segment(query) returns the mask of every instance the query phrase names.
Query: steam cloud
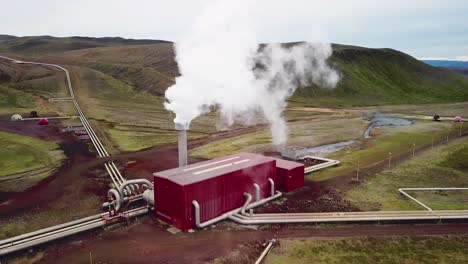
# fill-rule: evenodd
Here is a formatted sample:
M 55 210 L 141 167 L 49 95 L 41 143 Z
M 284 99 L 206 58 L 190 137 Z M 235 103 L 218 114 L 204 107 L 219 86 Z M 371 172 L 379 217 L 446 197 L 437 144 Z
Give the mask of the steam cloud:
M 269 44 L 259 48 L 254 28 L 248 12 L 255 1 L 223 1 L 214 2 L 205 8 L 187 35 L 175 47 L 177 60 L 181 76 L 176 78 L 176 84 L 168 88 L 165 95 L 167 100 L 165 107 L 176 114 L 174 122 L 184 125 L 188 129 L 192 120 L 216 107 L 220 112 L 222 121 L 229 126 L 235 123 L 254 123 L 259 113 L 269 123 L 274 144 L 280 146 L 287 142 L 288 128 L 282 114 L 286 106 L 286 101 L 298 87 L 314 83 L 324 87 L 334 88 L 339 80 L 339 74 L 328 66 L 327 61 L 332 52 L 330 44 L 322 43 L 302 43 L 285 47 L 279 44 Z

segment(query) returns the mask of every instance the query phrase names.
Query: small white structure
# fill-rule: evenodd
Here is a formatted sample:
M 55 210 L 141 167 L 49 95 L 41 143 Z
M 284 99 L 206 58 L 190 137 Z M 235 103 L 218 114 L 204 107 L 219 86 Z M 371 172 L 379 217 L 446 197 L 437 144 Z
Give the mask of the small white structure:
M 19 121 L 23 120 L 23 117 L 19 114 L 15 114 L 11 117 L 11 121 Z

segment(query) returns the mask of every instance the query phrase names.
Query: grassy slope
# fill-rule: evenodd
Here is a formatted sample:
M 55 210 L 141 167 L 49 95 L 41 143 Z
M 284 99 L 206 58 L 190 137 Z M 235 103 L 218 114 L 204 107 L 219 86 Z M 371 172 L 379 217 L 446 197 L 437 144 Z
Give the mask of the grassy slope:
M 438 123 L 426 121 L 417 121 L 415 125 L 400 127 L 388 127 L 372 130 L 375 137 L 363 142 L 363 146 L 357 149 L 345 150 L 334 153 L 328 157 L 342 161 L 339 167 L 334 167 L 306 175 L 308 179 L 319 181 L 328 179 L 339 175 L 343 175 L 356 172 L 358 165 L 361 170 L 380 164 L 384 167 L 388 162 L 389 153 L 391 152 L 392 159 L 399 158 L 412 153 L 414 143 L 417 150 L 431 145 L 433 138 L 436 145 L 444 142 L 448 133 L 450 134 L 450 139 L 458 137 L 458 128 L 445 123 Z
M 446 236 L 442 237 L 389 238 L 357 238 L 335 239 L 331 240 L 325 239 L 289 240 L 280 240 L 280 247 L 275 247 L 266 259 L 265 263 L 269 264 L 286 263 L 290 264 L 309 263 L 435 263 L 466 263 L 468 259 L 466 252 L 466 248 L 468 245 L 468 237 L 464 236 Z
M 4 60 L 0 60 L 0 113 L 10 114 L 16 112 L 28 112 L 32 110 L 36 110 L 40 113 L 49 112 L 57 112 L 70 113 L 70 107 L 63 107 L 59 104 L 49 104 L 46 99 L 53 97 L 63 97 L 68 96 L 68 90 L 65 81 L 65 76 L 62 72 L 50 69 L 50 68 L 26 65 L 13 64 Z
M 171 124 L 172 123 L 173 115 L 163 109 L 163 99 L 159 97 L 149 95 L 146 93 L 137 91 L 131 86 L 122 81 L 97 71 L 81 67 L 73 67 L 74 75 L 74 86 L 79 87 L 76 92 L 79 101 L 88 117 L 94 119 L 92 123 L 100 136 L 105 142 L 105 146 L 114 147 L 110 152 L 117 152 L 118 150 L 131 151 L 176 141 L 176 133 Z M 203 131 L 195 121 L 194 129 L 188 136 L 192 138 L 201 136 L 204 133 L 197 133 L 196 130 Z
M 0 53 L 13 53 L 31 56 L 36 56 L 53 53 L 57 53 L 81 49 L 125 45 L 140 45 L 144 44 L 167 43 L 166 41 L 156 40 L 141 40 L 125 39 L 117 37 L 111 38 L 70 37 L 61 38 L 48 36 L 34 36 L 30 37 L 22 37 L 12 38 L 7 37 L 0 38 L 0 49 Z
M 37 98 L 32 95 L 31 94 L 16 90 L 8 85 L 0 84 L 0 114 L 4 113 L 6 114 L 27 112 L 30 108 L 38 109 L 39 111 L 44 110 L 39 107 L 38 101 L 37 103 Z
M 2 168 L 0 171 L 0 177 L 38 169 L 52 164 L 56 165 L 60 160 L 64 158 L 63 153 L 58 149 L 58 145 L 55 143 L 34 138 L 0 131 L 0 151 L 0 167 Z
M 353 189 L 346 194 L 346 198 L 355 206 L 363 210 L 405 210 L 414 209 L 419 210 L 421 207 L 407 199 L 402 199 L 397 190 L 404 187 L 466 187 L 468 180 L 468 167 L 466 162 L 468 158 L 468 139 L 465 138 L 456 140 L 452 143 L 427 151 L 417 158 L 408 161 L 394 168 L 379 173 L 360 186 Z M 468 192 L 462 191 L 456 192 L 446 192 L 442 193 L 428 192 L 412 192 L 411 194 L 433 209 L 468 209 L 466 204 Z
M 334 51 L 331 61 L 342 74 L 342 79 L 336 89 L 330 91 L 322 90 L 314 86 L 303 88 L 298 90 L 292 100 L 299 102 L 305 102 L 310 104 L 354 105 L 420 103 L 464 101 L 468 99 L 468 78 L 461 75 L 427 65 L 401 52 L 389 49 L 370 49 L 350 46 L 334 45 Z
M 75 80 L 75 88 L 84 90 L 78 95 L 86 107 L 87 114 L 99 121 L 98 128 L 117 149 L 126 151 L 135 150 L 168 142 L 173 142 L 175 138 L 171 120 L 173 116 L 163 109 L 163 94 L 166 88 L 173 83 L 174 78 L 178 73 L 171 42 L 147 45 L 133 45 L 91 48 L 45 56 L 41 60 L 67 65 L 78 65 L 81 73 L 71 77 Z M 306 87 L 298 91 L 292 99 L 291 105 L 325 105 L 329 106 L 383 104 L 388 103 L 418 103 L 440 101 L 454 101 L 466 99 L 467 78 L 428 66 L 404 54 L 390 50 L 382 50 L 334 45 L 335 52 L 332 61 L 343 74 L 343 79 L 338 88 L 333 91 L 324 91 L 314 87 Z M 55 94 L 59 96 L 67 91 L 63 88 L 63 76 L 52 75 L 48 74 L 34 74 L 27 78 L 20 74 L 18 78 L 12 78 L 6 85 L 3 77 L 0 82 L 5 86 L 47 98 Z M 207 133 L 215 131 L 216 118 L 214 114 L 197 119 L 194 124 L 191 131 Z M 288 120 L 298 120 L 309 119 L 309 113 L 299 111 L 286 113 Z M 94 39 L 60 39 L 69 43 L 76 43 L 82 41 L 102 41 Z M 62 106 L 57 111 L 68 112 Z M 137 128 L 134 133 L 130 131 L 131 126 Z M 109 41 L 108 45 L 113 45 L 117 42 Z M 93 74 L 80 74 L 84 72 L 93 72 Z M 18 51 L 26 55 L 28 51 Z M 142 96 L 137 98 L 136 93 Z
M 344 106 L 393 104 L 414 103 L 449 102 L 468 100 L 468 78 L 464 76 L 443 69 L 432 67 L 401 52 L 389 49 L 371 49 L 359 47 L 339 45 L 333 45 L 334 53 L 330 60 L 334 67 L 340 71 L 342 79 L 337 88 L 332 90 L 322 89 L 316 86 L 304 87 L 296 92 L 290 101 L 299 104 L 313 105 Z M 174 54 L 171 43 L 161 43 L 161 44 L 138 46 L 110 47 L 75 51 L 60 55 L 60 59 L 95 69 L 111 75 L 128 83 L 140 90 L 146 91 L 158 95 L 162 95 L 165 89 L 173 83 L 174 77 L 178 75 L 177 65 L 174 59 Z
M 289 146 L 295 146 L 312 147 L 317 145 L 359 138 L 365 129 L 367 123 L 360 119 L 350 115 L 345 119 L 336 119 L 330 118 L 330 120 L 320 119 L 311 120 L 311 122 L 304 122 L 290 123 L 289 126 L 290 131 Z M 271 142 L 271 135 L 269 130 L 264 130 L 247 134 L 210 143 L 196 148 L 189 153 L 192 156 L 203 158 L 213 158 L 236 153 L 240 151 L 251 151 L 255 152 L 268 151 L 276 151 L 275 147 Z M 303 113 L 301 119 L 306 119 L 307 115 Z M 296 113 L 291 118 L 296 119 Z

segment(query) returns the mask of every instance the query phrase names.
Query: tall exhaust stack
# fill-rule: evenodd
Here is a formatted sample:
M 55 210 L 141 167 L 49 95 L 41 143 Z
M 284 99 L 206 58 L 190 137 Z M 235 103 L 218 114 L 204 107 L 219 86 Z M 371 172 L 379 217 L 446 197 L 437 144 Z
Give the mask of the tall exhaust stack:
M 182 167 L 187 165 L 188 164 L 187 159 L 187 138 L 186 127 L 183 125 L 179 123 L 175 123 L 175 128 L 178 132 L 178 153 L 179 167 Z

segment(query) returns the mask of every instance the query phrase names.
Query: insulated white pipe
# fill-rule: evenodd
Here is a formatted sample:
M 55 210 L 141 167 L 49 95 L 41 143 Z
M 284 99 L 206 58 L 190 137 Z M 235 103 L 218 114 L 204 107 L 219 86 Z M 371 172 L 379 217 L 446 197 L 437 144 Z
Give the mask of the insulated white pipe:
M 89 217 L 64 224 L 40 230 L 5 240 L 0 241 L 1 246 L 2 245 L 10 244 L 7 246 L 3 246 L 0 250 L 0 256 L 5 255 L 20 250 L 35 246 L 61 238 L 103 226 L 111 223 L 106 223 L 106 221 L 100 219 L 101 215 L 95 215 L 90 217 Z M 150 209 L 140 207 L 126 212 L 129 218 L 135 217 L 147 213 Z M 28 239 L 22 239 L 27 235 Z M 92 219 L 98 216 L 98 219 Z M 60 226 L 66 226 L 63 228 Z
M 113 196 L 116 198 L 114 199 L 116 207 L 115 208 L 116 211 L 119 211 L 122 203 L 121 197 L 118 191 L 114 189 L 110 189 L 108 192 L 108 197 Z
M 270 251 L 273 245 L 273 243 L 271 240 L 269 243 L 258 259 L 256 260 L 255 264 L 260 264 L 266 256 Z
M 399 188 L 399 192 L 403 195 L 412 200 L 423 207 L 429 211 L 433 212 L 431 211 L 434 211 L 429 207 L 423 203 L 418 200 L 414 198 L 410 195 L 408 194 L 404 191 L 400 189 Z
M 252 195 L 248 193 L 244 193 L 244 196 L 246 196 L 246 200 L 241 210 L 241 214 L 246 214 L 245 210 L 246 210 L 252 199 Z
M 119 192 L 122 196 L 124 188 L 130 185 L 139 184 L 141 184 L 148 189 L 153 190 L 153 185 L 149 180 L 145 179 L 135 179 L 133 180 L 129 180 L 125 181 L 120 187 L 119 185 L 118 190 Z
M 260 188 L 258 184 L 256 183 L 253 184 L 255 191 L 255 195 L 256 201 L 260 201 Z
M 222 215 L 207 221 L 201 223 L 200 218 L 200 208 L 199 203 L 195 200 L 193 200 L 192 203 L 194 207 L 195 211 L 195 223 L 198 228 L 203 228 L 207 226 L 211 225 L 217 222 L 227 219 L 232 214 L 240 212 L 242 208 L 238 208 L 223 214 Z M 257 202 L 252 203 L 248 205 L 246 209 L 251 209 L 264 204 L 281 196 L 282 194 L 281 192 L 277 192 L 276 194 L 267 198 L 261 200 Z
M 63 228 L 89 221 L 101 218 L 101 214 L 97 214 L 88 217 L 76 220 L 66 223 L 39 230 L 17 236 L 11 238 L 5 239 L 0 241 L 0 245 L 2 245 L 10 243 L 14 241 L 23 239 L 27 238 L 41 234 L 45 232 L 49 232 Z
M 268 178 L 268 180 L 270 184 L 270 195 L 273 196 L 274 196 L 275 192 L 275 185 L 274 181 L 270 178 Z
M 114 179 L 113 171 L 111 171 L 111 170 L 107 163 L 104 163 L 104 165 L 114 185 L 114 188 L 118 188 L 120 185 L 120 183 L 116 181 L 115 177 Z
M 434 187 L 436 188 L 400 188 L 397 190 L 402 191 L 400 190 L 407 191 L 439 191 L 437 190 L 448 191 L 464 190 L 468 190 L 468 188 L 451 187 L 445 188 L 447 187 L 438 188 Z
M 175 123 L 175 128 L 178 132 L 178 155 L 179 167 L 182 167 L 187 165 L 188 164 L 187 151 L 187 133 L 186 128 L 183 124 Z

